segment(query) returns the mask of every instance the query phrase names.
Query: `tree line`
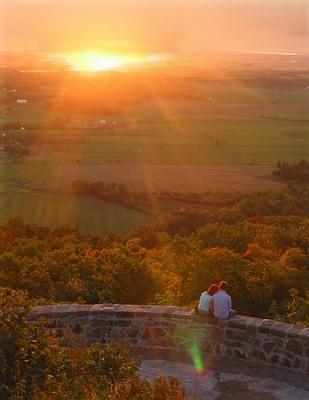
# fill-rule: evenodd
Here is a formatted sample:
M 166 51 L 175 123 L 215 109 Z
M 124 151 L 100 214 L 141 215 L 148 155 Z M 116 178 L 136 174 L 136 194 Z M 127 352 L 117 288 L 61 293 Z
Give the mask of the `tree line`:
M 288 181 L 300 183 L 309 183 L 309 163 L 305 159 L 301 159 L 301 160 L 294 163 L 290 163 L 287 161 L 278 161 L 276 168 L 273 172 L 273 175 L 281 179 Z
M 209 222 L 237 223 L 251 217 L 277 215 L 293 215 L 304 216 L 309 215 L 309 206 L 308 201 L 309 191 L 307 187 L 300 188 L 292 187 L 280 192 L 270 191 L 258 191 L 227 193 L 205 192 L 198 193 L 194 192 L 184 192 L 170 191 L 152 192 L 138 191 L 130 188 L 126 185 L 121 183 L 99 181 L 91 182 L 83 180 L 77 180 L 72 183 L 71 191 L 76 194 L 89 196 L 106 201 L 114 202 L 133 209 L 154 214 L 169 214 L 168 220 L 180 220 L 185 230 L 187 224 L 192 224 L 191 231 Z M 164 212 L 167 204 L 172 201 L 178 203 L 173 213 Z M 175 226 L 175 234 L 179 228 Z

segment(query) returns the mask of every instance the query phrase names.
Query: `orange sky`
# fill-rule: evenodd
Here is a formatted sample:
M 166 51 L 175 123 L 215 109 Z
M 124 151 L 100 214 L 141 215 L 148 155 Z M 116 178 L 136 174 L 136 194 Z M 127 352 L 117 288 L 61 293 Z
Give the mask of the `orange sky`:
M 0 45 L 0 49 L 52 52 L 82 51 L 89 50 L 116 52 L 177 53 L 187 54 L 211 51 L 306 51 L 308 44 L 308 0 L 94 0 L 0 0 L 0 10 L 2 22 Z

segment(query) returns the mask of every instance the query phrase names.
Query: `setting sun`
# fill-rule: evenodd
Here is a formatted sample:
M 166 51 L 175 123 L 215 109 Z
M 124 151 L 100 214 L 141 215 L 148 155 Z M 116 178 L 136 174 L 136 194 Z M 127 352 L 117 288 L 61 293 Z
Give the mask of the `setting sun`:
M 92 71 L 92 72 L 113 70 L 123 68 L 134 65 L 139 64 L 145 61 L 142 57 L 137 56 L 133 55 L 114 55 L 95 53 L 86 52 L 82 53 L 75 53 L 64 55 L 67 62 L 74 70 L 83 71 Z

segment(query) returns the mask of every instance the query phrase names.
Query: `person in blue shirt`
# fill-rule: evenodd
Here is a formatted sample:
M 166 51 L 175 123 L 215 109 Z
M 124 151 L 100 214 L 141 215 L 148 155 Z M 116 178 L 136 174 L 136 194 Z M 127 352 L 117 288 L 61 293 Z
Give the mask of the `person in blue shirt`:
M 228 287 L 228 283 L 226 281 L 222 281 L 219 285 L 219 291 L 213 295 L 213 313 L 215 318 L 220 319 L 227 319 L 232 318 L 236 316 L 236 311 L 232 309 L 232 300 L 230 295 L 228 295 L 227 291 Z
M 220 287 L 216 284 L 212 284 L 207 290 L 201 294 L 198 307 L 198 313 L 201 314 L 210 316 L 213 315 L 213 295 L 218 292 L 219 288 Z

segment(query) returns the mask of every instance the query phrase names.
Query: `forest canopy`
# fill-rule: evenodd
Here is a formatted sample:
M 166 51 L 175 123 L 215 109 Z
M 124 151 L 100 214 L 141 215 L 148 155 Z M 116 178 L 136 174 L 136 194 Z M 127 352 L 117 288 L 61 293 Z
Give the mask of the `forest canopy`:
M 18 219 L 12 220 L 0 228 L 0 287 L 26 291 L 32 300 L 47 302 L 63 302 L 96 303 L 105 302 L 147 304 L 166 304 L 194 306 L 200 295 L 210 284 L 224 279 L 229 281 L 234 306 L 240 314 L 286 320 L 302 325 L 308 324 L 308 298 L 309 276 L 309 222 L 305 206 L 301 215 L 275 215 L 283 208 L 296 210 L 297 203 L 304 202 L 305 195 L 280 194 L 271 201 L 260 203 L 261 194 L 241 196 L 238 202 L 234 200 L 226 207 L 227 198 L 223 196 L 221 200 L 222 207 L 211 212 L 183 210 L 158 217 L 154 223 L 140 227 L 126 236 L 115 234 L 104 237 L 85 236 L 74 230 L 62 228 L 53 231 L 44 227 L 25 225 Z M 265 200 L 272 197 L 264 193 Z M 260 204 L 258 211 L 255 204 Z M 271 205 L 273 212 L 270 216 Z

